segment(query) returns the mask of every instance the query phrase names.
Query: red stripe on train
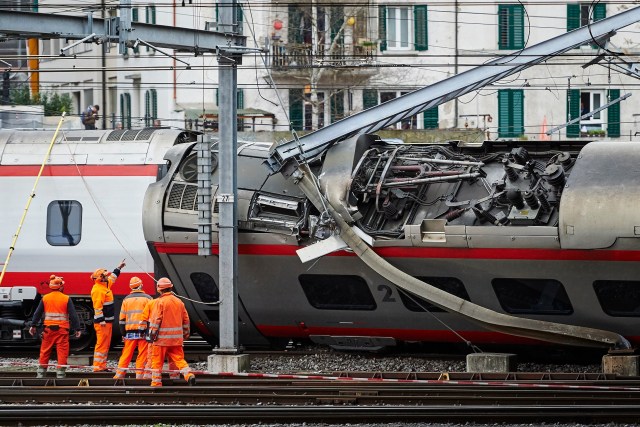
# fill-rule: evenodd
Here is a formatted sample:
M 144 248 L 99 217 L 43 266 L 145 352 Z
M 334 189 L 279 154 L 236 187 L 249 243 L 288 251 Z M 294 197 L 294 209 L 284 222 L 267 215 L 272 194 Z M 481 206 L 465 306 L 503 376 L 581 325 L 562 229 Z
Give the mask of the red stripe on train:
M 490 259 L 513 260 L 565 260 L 588 261 L 640 261 L 640 251 L 600 250 L 578 250 L 515 248 L 432 248 L 410 247 L 384 247 L 375 249 L 376 253 L 382 256 L 392 258 L 425 258 L 448 259 Z M 296 251 L 303 246 L 283 245 L 272 245 L 240 244 L 237 251 L 241 255 L 296 256 Z M 155 242 L 154 245 L 158 253 L 175 254 L 197 254 L 197 244 L 187 243 L 165 243 Z M 352 252 L 338 251 L 326 256 L 356 256 Z M 219 246 L 215 244 L 212 248 L 212 254 L 216 256 L 219 252 Z
M 62 276 L 65 282 L 65 286 L 64 293 L 70 295 L 89 295 L 94 282 L 89 278 L 94 271 L 86 272 L 65 272 L 55 271 L 53 272 L 6 272 L 1 284 L 2 287 L 17 286 L 35 286 L 41 294 L 49 292 L 48 282 L 51 274 Z M 126 295 L 130 293 L 129 282 L 132 276 L 136 276 L 143 280 L 143 289 L 149 293 L 155 293 L 155 284 L 153 280 L 153 273 L 139 272 L 122 272 L 112 289 L 115 295 Z
M 157 176 L 158 166 L 154 164 L 146 165 L 108 165 L 103 165 L 66 165 L 49 165 L 45 166 L 42 176 L 62 176 L 66 177 L 83 176 Z M 20 176 L 37 176 L 41 167 L 36 165 L 14 166 L 0 166 L 0 167 L 0 176 L 9 176 L 13 177 Z

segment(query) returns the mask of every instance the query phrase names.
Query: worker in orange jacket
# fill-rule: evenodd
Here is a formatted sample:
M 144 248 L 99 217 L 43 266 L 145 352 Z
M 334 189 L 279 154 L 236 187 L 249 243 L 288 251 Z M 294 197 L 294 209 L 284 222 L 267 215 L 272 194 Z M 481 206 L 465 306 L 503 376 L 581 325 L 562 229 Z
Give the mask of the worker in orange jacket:
M 135 350 L 137 349 L 138 353 L 136 360 L 136 378 L 143 378 L 147 357 L 148 344 L 146 340 L 147 325 L 147 321 L 143 319 L 143 313 L 147 305 L 152 301 L 152 297 L 147 294 L 143 291 L 143 283 L 141 279 L 137 277 L 132 277 L 129 285 L 132 292 L 123 299 L 119 317 L 119 323 L 120 331 L 124 341 L 124 345 L 116 373 L 113 379 L 119 379 L 124 377 Z
M 147 339 L 148 347 L 146 363 L 143 376 L 144 379 L 151 379 L 152 363 L 153 345 L 155 344 L 151 341 L 147 328 Z M 144 309 L 143 314 L 143 319 L 148 327 L 150 315 L 153 308 L 158 299 L 157 298 L 151 300 Z M 171 379 L 179 379 L 180 376 L 178 372 L 178 368 L 171 359 L 168 364 Z
M 119 275 L 121 270 L 126 265 L 124 260 L 115 268 L 112 273 L 103 268 L 99 268 L 91 275 L 91 279 L 95 281 L 91 291 L 91 297 L 94 310 L 94 327 L 96 334 L 96 343 L 94 349 L 93 371 L 96 372 L 107 370 L 107 365 L 108 351 L 111 343 L 112 333 L 112 326 L 115 316 L 113 291 L 112 293 L 111 288 Z
M 57 351 L 57 367 L 56 378 L 62 378 L 66 376 L 66 368 L 69 350 L 69 337 L 70 331 L 77 339 L 80 335 L 80 323 L 73 303 L 69 296 L 63 294 L 64 286 L 63 278 L 51 274 L 49 283 L 50 293 L 44 295 L 35 311 L 29 331 L 32 336 L 36 334 L 36 326 L 44 315 L 44 330 L 42 334 L 42 341 L 40 350 L 39 365 L 37 372 L 38 379 L 44 377 L 54 345 Z
M 190 321 L 184 305 L 172 292 L 173 285 L 168 278 L 160 278 L 157 283 L 157 289 L 160 295 L 151 312 L 150 317 L 149 329 L 151 340 L 154 344 L 152 358 L 152 377 L 151 386 L 161 386 L 162 368 L 165 358 L 173 361 L 182 374 L 189 385 L 194 385 L 196 381 L 195 377 L 184 358 L 183 343 L 190 335 Z

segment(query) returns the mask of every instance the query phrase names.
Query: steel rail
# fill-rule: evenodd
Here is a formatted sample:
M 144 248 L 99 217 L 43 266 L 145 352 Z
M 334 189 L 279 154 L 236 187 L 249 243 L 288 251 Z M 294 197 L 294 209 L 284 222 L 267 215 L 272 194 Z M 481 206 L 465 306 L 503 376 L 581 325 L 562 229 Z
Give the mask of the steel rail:
M 455 406 L 447 405 L 419 406 L 349 406 L 339 405 L 317 406 L 227 406 L 214 405 L 202 406 L 168 405 L 164 406 L 146 405 L 128 405 L 124 406 L 104 405 L 79 406 L 75 405 L 29 406 L 0 405 L 0 423 L 9 424 L 32 425 L 62 423 L 104 423 L 108 420 L 109 424 L 139 423 L 146 424 L 159 422 L 166 423 L 190 423 L 194 424 L 269 422 L 332 422 L 360 422 L 461 421 L 502 422 L 506 421 L 529 422 L 557 421 L 570 422 L 636 422 L 640 415 L 640 405 L 620 405 L 613 403 L 609 405 L 576 406 L 570 405 L 506 405 L 502 406 L 488 405 Z

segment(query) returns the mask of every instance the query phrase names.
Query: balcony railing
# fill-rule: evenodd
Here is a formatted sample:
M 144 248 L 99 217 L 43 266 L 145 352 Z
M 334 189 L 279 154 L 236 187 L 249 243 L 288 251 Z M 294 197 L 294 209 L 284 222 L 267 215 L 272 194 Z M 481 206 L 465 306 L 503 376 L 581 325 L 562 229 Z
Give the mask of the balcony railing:
M 297 43 L 285 43 L 277 42 L 272 45 L 271 52 L 271 63 L 274 71 L 287 71 L 314 66 L 351 66 L 356 67 L 365 64 L 369 64 L 373 62 L 377 48 L 376 44 L 372 43 L 363 43 L 355 44 L 349 47 L 342 45 L 337 46 L 330 54 L 326 53 L 323 46 L 319 49 L 314 58 L 311 44 Z

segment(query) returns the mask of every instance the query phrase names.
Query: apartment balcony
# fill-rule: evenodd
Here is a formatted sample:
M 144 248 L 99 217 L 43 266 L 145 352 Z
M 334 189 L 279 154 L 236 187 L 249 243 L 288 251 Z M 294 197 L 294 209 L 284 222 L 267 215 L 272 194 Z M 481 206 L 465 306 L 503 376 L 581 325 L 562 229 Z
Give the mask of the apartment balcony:
M 270 56 L 270 64 L 274 78 L 284 79 L 289 77 L 300 78 L 311 77 L 313 69 L 322 68 L 320 83 L 324 80 L 331 81 L 339 75 L 341 79 L 352 79 L 357 80 L 366 79 L 378 73 L 378 68 L 376 64 L 376 57 L 378 50 L 377 43 L 366 40 L 361 40 L 351 45 L 339 45 L 330 50 L 322 46 L 314 53 L 311 44 L 301 43 L 286 43 L 275 40 L 271 47 Z

